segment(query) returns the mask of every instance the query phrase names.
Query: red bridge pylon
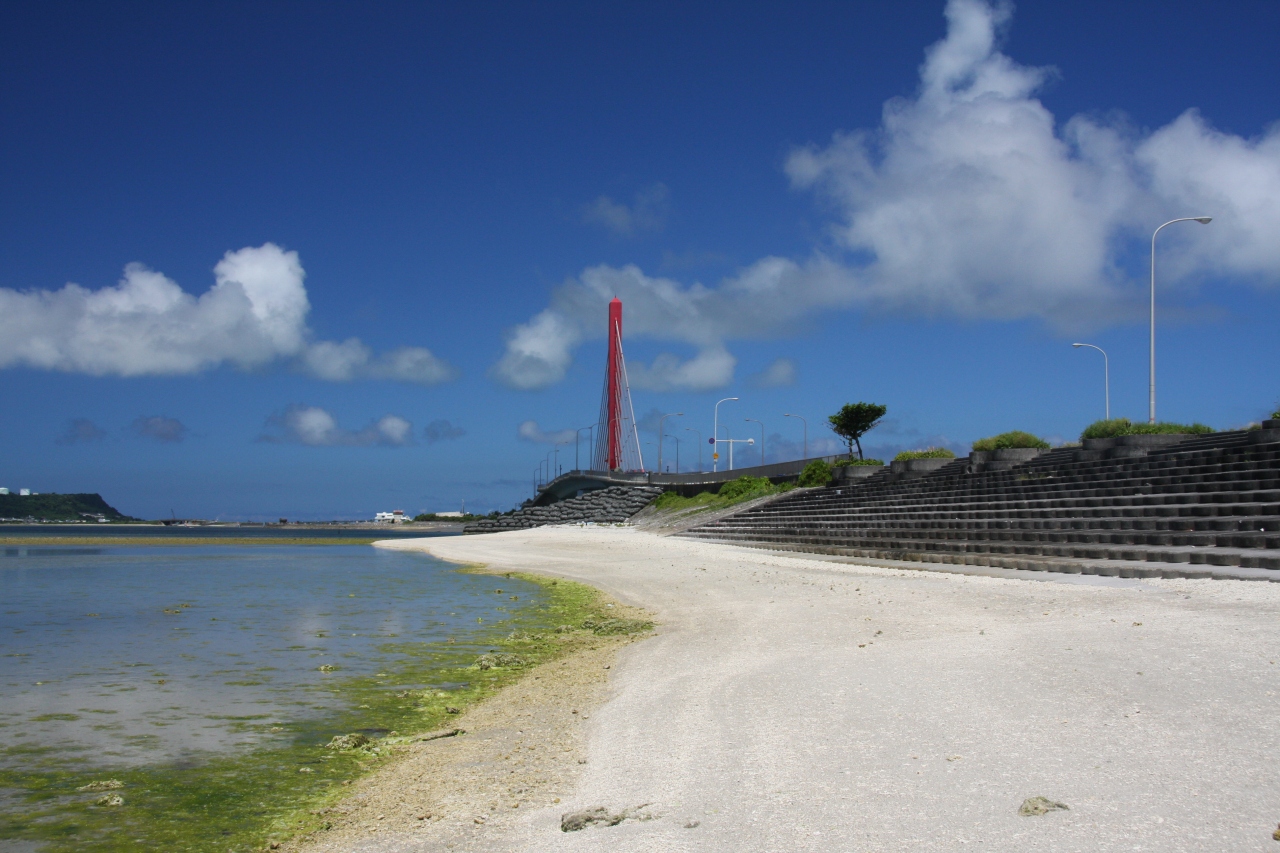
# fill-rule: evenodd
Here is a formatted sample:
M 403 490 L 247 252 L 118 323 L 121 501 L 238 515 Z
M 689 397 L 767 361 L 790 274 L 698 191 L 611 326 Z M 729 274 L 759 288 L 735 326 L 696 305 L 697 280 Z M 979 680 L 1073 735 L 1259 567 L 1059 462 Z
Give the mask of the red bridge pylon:
M 644 467 L 628 382 L 622 346 L 622 302 L 616 297 L 609 303 L 608 318 L 609 328 L 605 383 L 596 433 L 597 437 L 592 459 L 592 470 L 635 472 L 644 471 Z

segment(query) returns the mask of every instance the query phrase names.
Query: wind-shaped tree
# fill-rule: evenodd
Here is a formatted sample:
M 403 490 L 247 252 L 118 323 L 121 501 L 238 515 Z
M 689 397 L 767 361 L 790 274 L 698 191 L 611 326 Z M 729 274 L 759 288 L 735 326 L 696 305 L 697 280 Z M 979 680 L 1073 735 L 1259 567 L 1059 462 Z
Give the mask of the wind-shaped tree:
M 848 444 L 850 458 L 852 458 L 854 446 L 856 443 L 859 459 L 864 458 L 860 442 L 861 437 L 875 427 L 887 412 L 887 407 L 883 405 L 863 402 L 844 404 L 840 411 L 828 417 L 830 428 Z

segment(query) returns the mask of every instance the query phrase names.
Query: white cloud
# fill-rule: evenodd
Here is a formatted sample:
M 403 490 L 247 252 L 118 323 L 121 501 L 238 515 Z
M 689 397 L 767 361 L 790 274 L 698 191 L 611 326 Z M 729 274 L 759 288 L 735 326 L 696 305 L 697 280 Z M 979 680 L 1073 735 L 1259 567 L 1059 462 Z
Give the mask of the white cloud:
M 362 430 L 354 431 L 342 428 L 328 411 L 318 407 L 294 404 L 268 418 L 266 424 L 270 431 L 259 437 L 260 441 L 271 443 L 297 443 L 309 446 L 401 446 L 413 443 L 412 422 L 391 413 L 372 422 Z
M 750 377 L 750 381 L 753 386 L 762 388 L 781 387 L 794 385 L 796 378 L 796 366 L 793 360 L 785 358 L 778 358 L 762 371 Z
M 162 443 L 179 443 L 184 440 L 188 431 L 186 426 L 177 419 L 161 416 L 140 416 L 134 420 L 131 426 L 133 430 L 138 436 Z
M 649 276 L 635 266 L 590 268 L 555 289 L 549 307 L 513 332 L 494 376 L 519 388 L 540 388 L 563 379 L 579 342 L 604 335 L 606 303 L 616 294 L 625 302 L 624 334 L 692 345 L 704 353 L 725 353 L 728 341 L 793 334 L 822 314 L 849 309 L 986 319 L 1036 318 L 1063 329 L 1117 322 L 1141 312 L 1140 287 L 1123 269 L 1133 245 L 1143 246 L 1155 225 L 1177 216 L 1214 216 L 1211 226 L 1177 226 L 1161 235 L 1166 287 L 1186 286 L 1193 273 L 1238 276 L 1271 286 L 1280 281 L 1280 124 L 1253 140 L 1214 130 L 1192 109 L 1171 124 L 1143 137 L 1119 118 L 1076 116 L 1060 123 L 1034 95 L 1055 70 L 1022 66 L 998 50 L 1000 32 L 1010 21 L 1012 7 L 973 0 L 951 0 L 946 9 L 948 36 L 927 50 L 916 95 L 887 101 L 879 128 L 836 134 L 829 144 L 796 149 L 785 167 L 794 187 L 815 191 L 832 206 L 829 243 L 805 260 L 765 257 L 712 286 Z M 652 387 L 677 387 L 680 363 L 664 356 L 663 362 L 639 371 Z
M 455 440 L 467 434 L 466 430 L 457 425 L 453 424 L 448 420 L 441 419 L 430 422 L 424 429 L 424 436 L 429 444 L 444 441 Z
M 55 439 L 55 443 L 62 445 L 72 445 L 80 443 L 96 443 L 106 437 L 106 432 L 90 420 L 86 418 L 76 418 L 69 422 L 64 432 Z
M 307 346 L 300 357 L 300 365 L 304 371 L 318 378 L 330 381 L 349 381 L 362 378 L 387 379 L 425 385 L 439 384 L 455 378 L 456 370 L 425 348 L 403 347 L 375 357 L 371 349 L 357 338 L 350 338 L 342 342 L 319 342 Z
M 311 342 L 306 320 L 310 307 L 304 283 L 305 275 L 298 254 L 268 243 L 227 252 L 214 269 L 215 285 L 198 297 L 184 291 L 177 283 L 139 263 L 128 264 L 118 285 L 93 291 L 72 283 L 58 290 L 17 291 L 0 287 L 0 368 L 23 366 L 100 376 L 189 375 L 227 363 L 247 370 L 278 360 L 297 358 L 303 369 L 323 379 L 383 378 L 431 385 L 454 377 L 453 369 L 423 348 L 407 347 L 377 357 L 355 337 L 341 343 Z
M 615 201 L 607 195 L 602 195 L 583 208 L 583 219 L 585 223 L 600 225 L 619 236 L 630 237 L 642 232 L 656 232 L 663 228 L 668 210 L 668 187 L 659 183 L 636 193 L 634 202 L 631 206 Z
M 576 437 L 575 429 L 568 428 L 549 432 L 542 430 L 535 420 L 526 420 L 518 426 L 517 434 L 520 439 L 531 442 L 538 443 L 553 444 L 572 443 Z
M 668 353 L 659 354 L 648 367 L 641 362 L 630 362 L 627 366 L 628 378 L 631 386 L 638 389 L 659 391 L 680 390 L 705 390 L 722 387 L 731 381 L 737 359 L 720 346 L 701 350 L 695 357 L 682 361 L 678 356 Z

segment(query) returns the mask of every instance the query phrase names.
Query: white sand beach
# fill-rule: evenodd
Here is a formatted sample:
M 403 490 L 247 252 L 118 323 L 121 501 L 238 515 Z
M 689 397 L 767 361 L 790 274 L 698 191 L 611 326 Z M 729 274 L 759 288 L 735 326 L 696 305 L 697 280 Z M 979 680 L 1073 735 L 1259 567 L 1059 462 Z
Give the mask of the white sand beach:
M 559 690 L 554 679 L 528 681 L 528 732 L 511 697 L 468 724 L 473 745 L 490 741 L 490 780 L 437 805 L 427 820 L 412 788 L 440 756 L 424 748 L 386 771 L 401 781 L 356 790 L 368 819 L 306 849 L 364 851 L 961 851 L 1243 851 L 1280 849 L 1272 838 L 1280 806 L 1280 584 L 1225 581 L 1129 580 L 1046 575 L 1043 581 L 863 567 L 678 539 L 620 528 L 546 528 L 523 532 L 382 543 L 503 571 L 532 571 L 582 581 L 655 615 L 657 634 L 623 648 L 608 671 L 606 658 L 583 663 L 592 673 Z M 598 806 L 613 814 L 641 806 L 618 825 L 562 832 L 561 815 Z M 497 790 L 508 769 L 494 763 L 532 745 L 520 786 Z M 1022 802 L 1037 795 L 1070 807 L 1033 817 L 1018 814 Z M 538 747 L 555 749 L 544 767 L 533 761 Z

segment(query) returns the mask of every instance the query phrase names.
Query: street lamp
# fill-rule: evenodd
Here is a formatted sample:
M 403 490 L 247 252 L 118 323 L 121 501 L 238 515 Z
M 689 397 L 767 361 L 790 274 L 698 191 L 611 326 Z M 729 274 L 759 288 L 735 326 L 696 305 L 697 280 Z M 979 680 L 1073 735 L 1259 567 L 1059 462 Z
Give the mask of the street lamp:
M 731 397 L 719 400 L 715 405 L 714 410 L 714 415 L 713 434 L 711 442 L 715 448 L 713 455 L 713 472 L 718 471 L 718 410 L 718 406 L 722 403 L 728 401 L 735 401 L 739 399 L 738 397 Z
M 1151 245 L 1151 282 L 1150 305 L 1150 363 L 1149 386 L 1149 423 L 1154 424 L 1156 420 L 1155 350 L 1155 256 L 1156 236 L 1162 229 L 1168 225 L 1184 221 L 1195 221 L 1205 225 L 1212 221 L 1212 217 L 1186 217 L 1168 221 L 1157 228 L 1153 233 Z
M 1110 421 L 1109 399 L 1109 361 L 1106 353 L 1102 348 L 1095 345 L 1082 343 L 1074 343 L 1071 345 L 1075 348 L 1085 347 L 1092 348 L 1102 353 L 1104 360 L 1104 382 L 1105 404 L 1105 418 Z
M 702 473 L 703 468 L 702 465 L 701 446 L 702 444 L 700 431 L 693 428 L 684 428 L 688 431 L 693 431 L 697 435 L 698 457 L 698 472 Z
M 664 422 L 667 417 L 676 416 L 683 416 L 684 413 L 669 413 L 661 416 L 659 420 L 658 441 L 658 472 L 663 473 L 662 457 L 663 453 L 663 432 Z
M 765 464 L 764 452 L 765 450 L 765 431 L 763 423 L 757 419 L 745 418 L 744 420 L 748 422 L 755 422 L 760 425 L 762 438 L 760 446 L 761 460 L 761 467 Z
M 576 429 L 575 438 L 575 470 L 581 470 L 579 466 L 579 457 L 578 455 L 581 431 L 588 430 L 593 431 L 595 425 L 590 425 L 587 427 Z M 589 448 L 592 443 L 592 433 L 589 433 Z
M 804 426 L 804 439 L 802 459 L 807 459 L 807 420 L 801 416 L 793 414 L 784 414 L 784 417 L 792 417 L 801 419 Z

